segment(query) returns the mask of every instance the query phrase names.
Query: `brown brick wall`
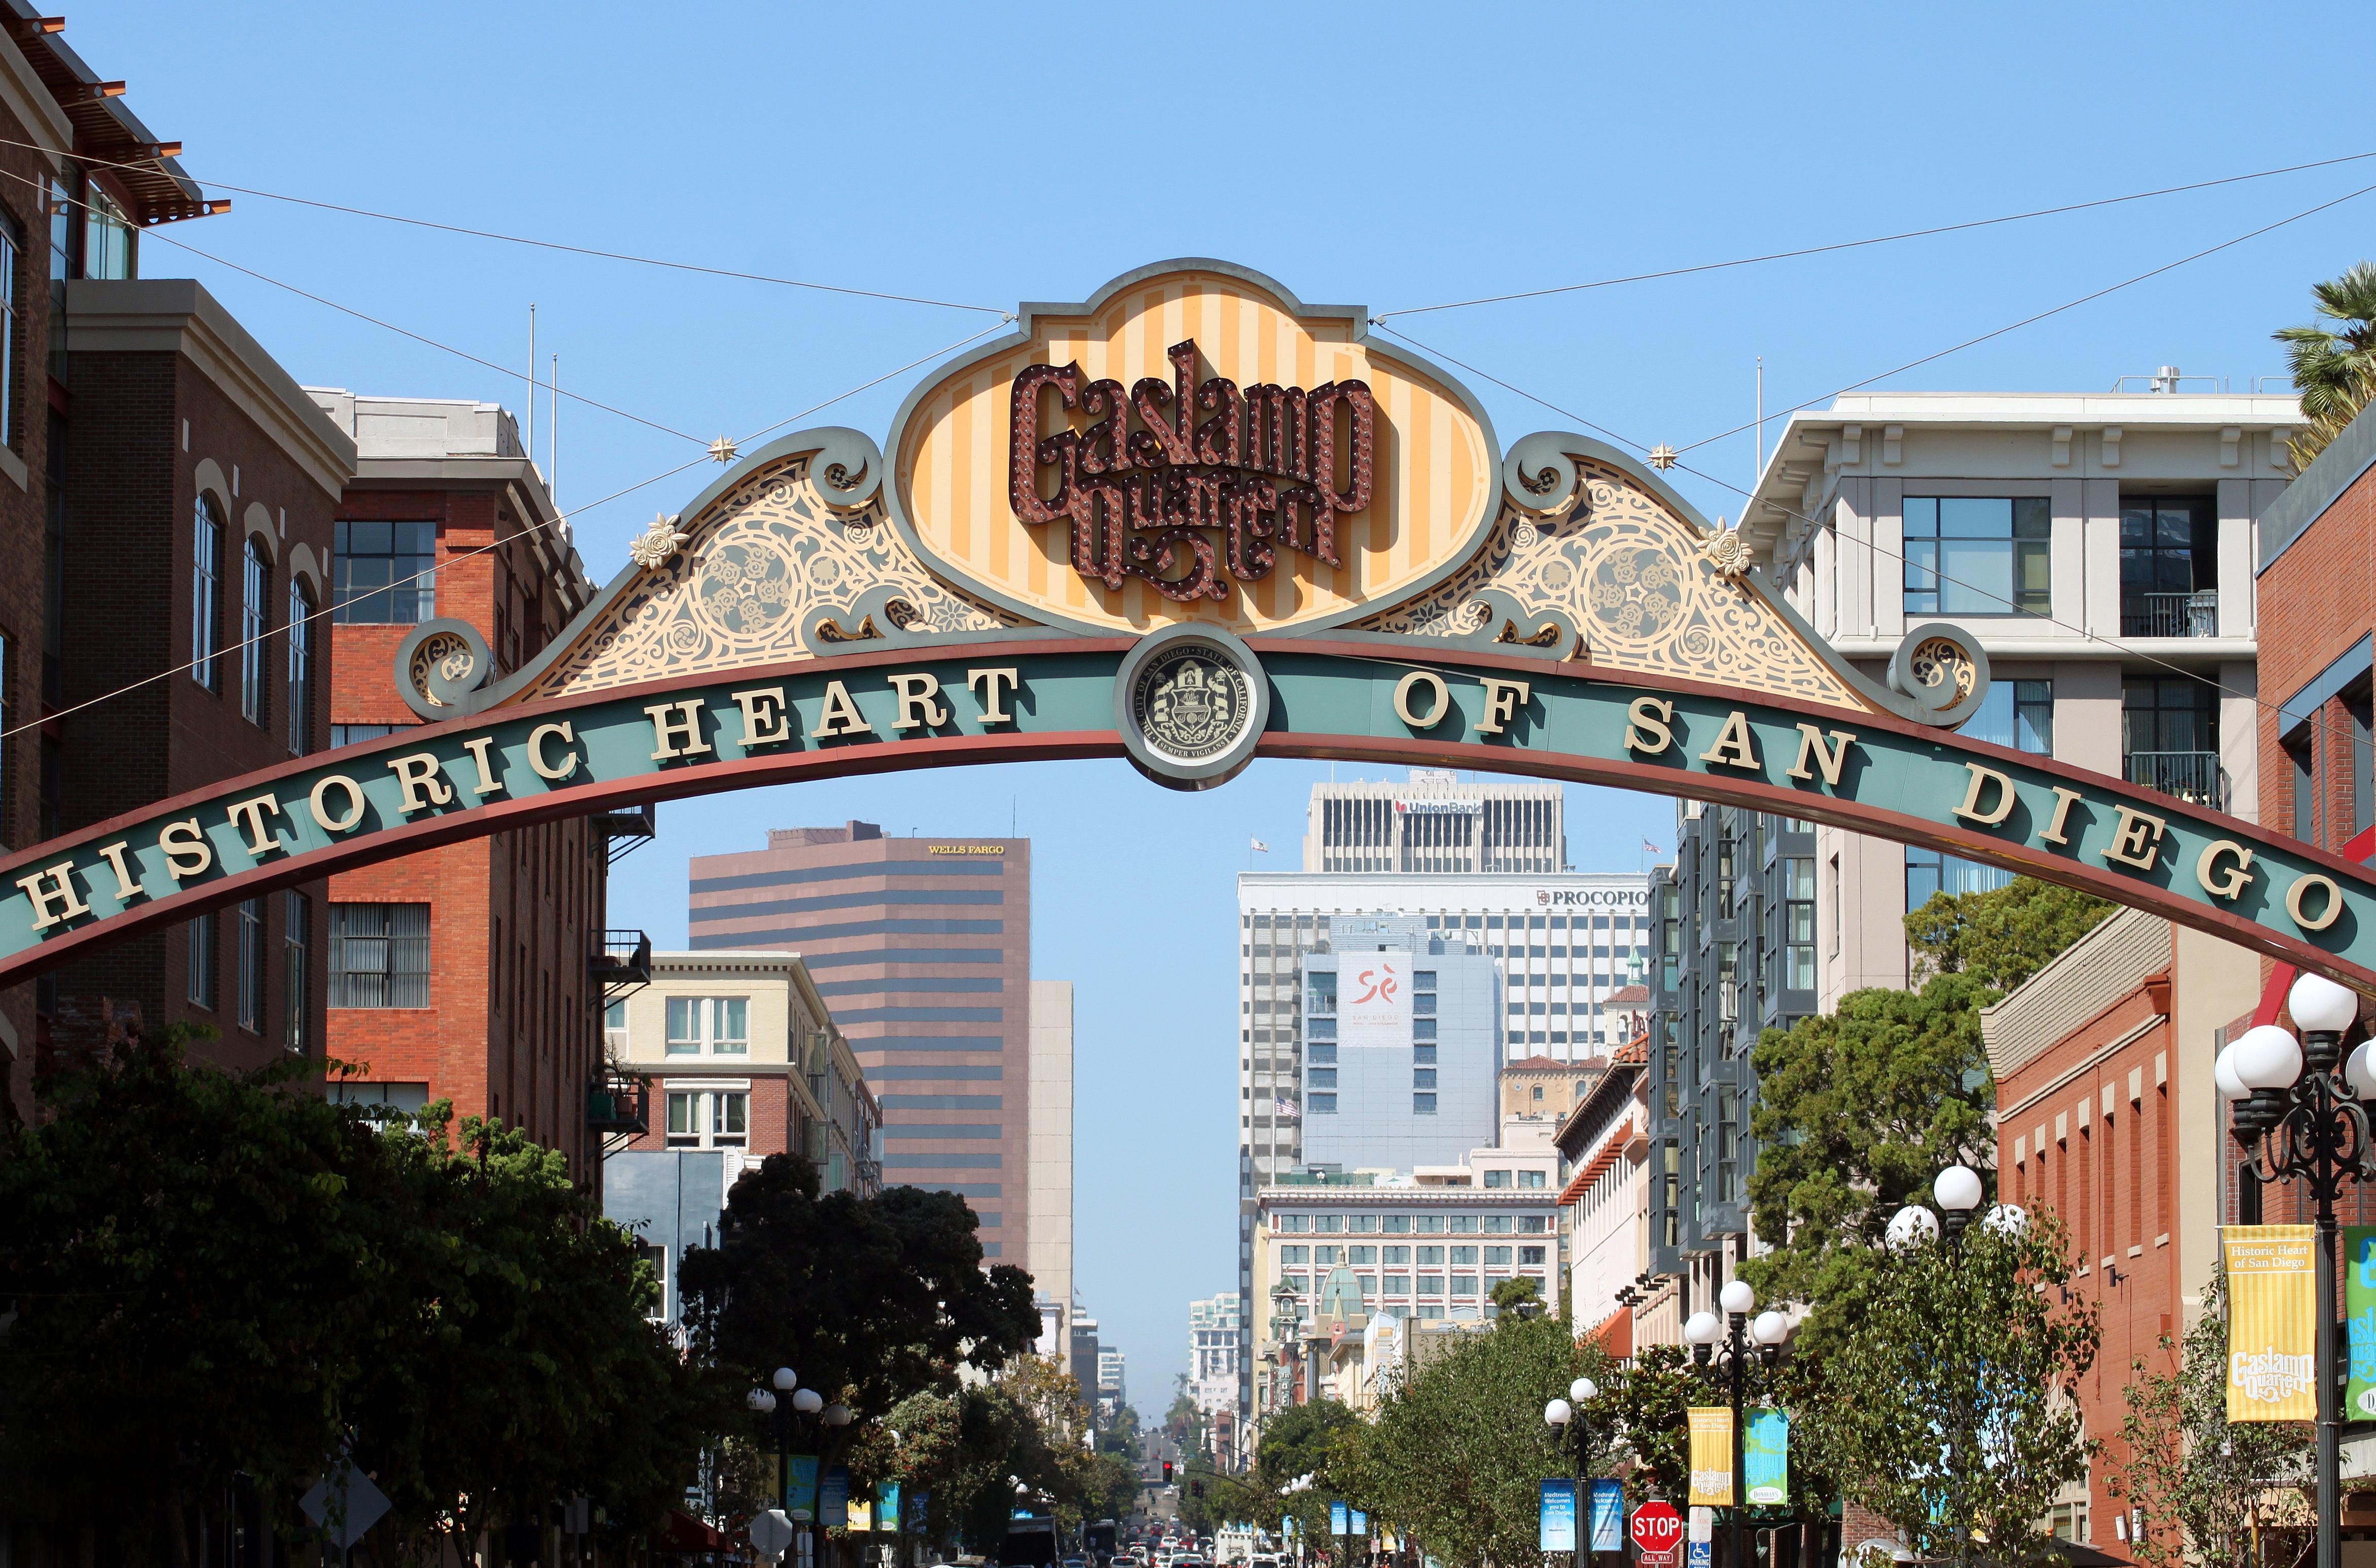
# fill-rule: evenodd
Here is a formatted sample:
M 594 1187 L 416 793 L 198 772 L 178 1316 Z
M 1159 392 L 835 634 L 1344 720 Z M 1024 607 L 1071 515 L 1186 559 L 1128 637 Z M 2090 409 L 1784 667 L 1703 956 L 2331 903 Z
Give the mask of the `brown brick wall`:
M 2376 469 L 2360 475 L 2258 580 L 2256 594 L 2261 696 L 2272 705 L 2282 703 L 2376 627 Z M 2325 820 L 2318 824 L 2295 822 L 2294 766 L 2280 743 L 2274 707 L 2261 709 L 2260 738 L 2263 821 L 2272 826 L 2337 849 L 2351 837 L 2352 807 L 2348 717 L 2341 701 L 2329 702 L 2321 715 L 2321 800 Z

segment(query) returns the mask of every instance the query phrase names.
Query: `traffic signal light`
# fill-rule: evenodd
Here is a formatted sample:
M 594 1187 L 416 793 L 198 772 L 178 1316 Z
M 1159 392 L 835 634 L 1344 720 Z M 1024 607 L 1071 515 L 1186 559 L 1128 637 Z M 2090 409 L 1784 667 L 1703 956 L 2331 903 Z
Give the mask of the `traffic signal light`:
M 1171 1483 L 1173 1479 L 1174 1466 L 1172 1461 L 1164 1461 L 1162 1467 L 1164 1483 L 1168 1485 Z
M 1205 1494 L 1205 1483 L 1201 1480 L 1191 1480 L 1191 1496 L 1202 1498 Z

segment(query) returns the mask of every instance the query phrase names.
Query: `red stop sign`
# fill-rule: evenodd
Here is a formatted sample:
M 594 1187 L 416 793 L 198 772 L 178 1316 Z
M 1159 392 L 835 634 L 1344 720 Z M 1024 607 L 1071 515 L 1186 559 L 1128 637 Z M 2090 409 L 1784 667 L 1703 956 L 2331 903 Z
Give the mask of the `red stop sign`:
M 1652 1500 L 1640 1505 L 1634 1513 L 1630 1527 L 1631 1536 L 1637 1548 L 1645 1555 L 1670 1553 L 1681 1540 L 1684 1532 L 1683 1519 L 1670 1504 L 1663 1501 Z

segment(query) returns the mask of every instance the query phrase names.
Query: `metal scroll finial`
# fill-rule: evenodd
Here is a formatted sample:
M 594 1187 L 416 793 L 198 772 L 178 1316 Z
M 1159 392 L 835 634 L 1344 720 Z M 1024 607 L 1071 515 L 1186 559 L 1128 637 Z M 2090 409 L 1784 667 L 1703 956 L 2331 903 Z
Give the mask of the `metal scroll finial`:
M 689 540 L 690 535 L 677 530 L 679 517 L 662 514 L 656 517 L 644 532 L 632 541 L 629 548 L 630 558 L 636 565 L 648 569 L 661 566 L 673 556 L 679 547 Z

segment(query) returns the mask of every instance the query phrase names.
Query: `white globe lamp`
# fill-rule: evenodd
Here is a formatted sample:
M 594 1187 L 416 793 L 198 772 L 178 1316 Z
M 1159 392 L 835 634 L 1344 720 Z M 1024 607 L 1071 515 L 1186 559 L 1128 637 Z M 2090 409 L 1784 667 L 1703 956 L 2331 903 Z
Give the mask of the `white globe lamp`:
M 2297 1027 L 2306 1031 L 2338 1033 L 2348 1028 L 2358 1016 L 2359 999 L 2356 992 L 2323 976 L 2305 972 L 2296 980 L 2288 994 L 2288 1009 Z
M 2304 1063 L 2300 1045 L 2292 1033 L 2275 1025 L 2261 1025 L 2250 1029 L 2234 1043 L 2232 1063 L 2236 1078 L 2250 1090 L 2277 1090 L 2290 1087 L 2299 1076 Z

